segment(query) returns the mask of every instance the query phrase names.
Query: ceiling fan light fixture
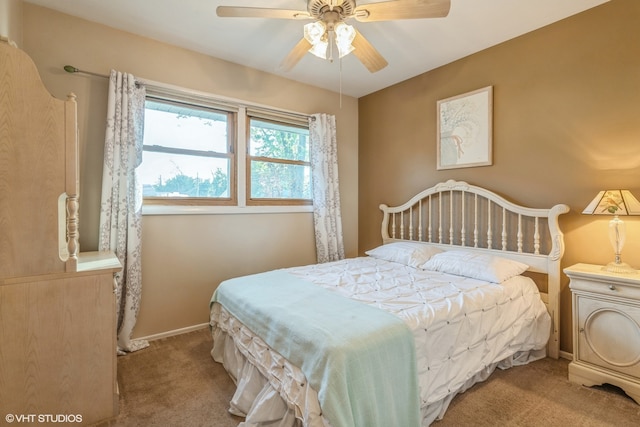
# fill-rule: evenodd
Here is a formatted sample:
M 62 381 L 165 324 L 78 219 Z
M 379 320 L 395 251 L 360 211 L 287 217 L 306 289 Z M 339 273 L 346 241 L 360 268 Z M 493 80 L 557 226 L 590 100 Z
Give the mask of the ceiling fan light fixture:
M 352 26 L 342 22 L 336 24 L 334 29 L 336 37 L 336 44 L 338 48 L 340 58 L 350 53 L 355 49 L 352 45 L 352 43 L 356 35 L 356 31 Z
M 451 6 L 451 0 L 372 0 L 358 7 L 355 0 L 306 0 L 307 11 L 299 10 L 256 7 L 218 6 L 215 13 L 220 17 L 293 19 L 308 19 L 316 21 L 304 26 L 304 35 L 292 49 L 282 63 L 283 70 L 288 71 L 293 67 L 309 52 L 332 63 L 335 47 L 340 58 L 353 52 L 356 57 L 372 74 L 386 67 L 388 63 L 357 29 L 343 23 L 347 20 L 354 19 L 360 22 L 366 22 L 447 17 Z

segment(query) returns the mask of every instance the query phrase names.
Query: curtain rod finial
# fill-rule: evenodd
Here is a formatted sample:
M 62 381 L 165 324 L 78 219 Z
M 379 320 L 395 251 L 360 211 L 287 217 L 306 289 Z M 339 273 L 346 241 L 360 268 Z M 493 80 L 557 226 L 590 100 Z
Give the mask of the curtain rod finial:
M 66 65 L 63 67 L 66 72 L 70 73 L 74 73 L 80 71 L 75 67 L 70 65 Z

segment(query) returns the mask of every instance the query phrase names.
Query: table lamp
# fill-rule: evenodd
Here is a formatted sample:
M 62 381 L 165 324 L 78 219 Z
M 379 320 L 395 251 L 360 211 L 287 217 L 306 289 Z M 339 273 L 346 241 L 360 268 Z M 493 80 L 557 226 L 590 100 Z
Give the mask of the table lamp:
M 640 215 L 640 202 L 633 196 L 629 190 L 606 190 L 598 192 L 598 194 L 583 211 L 582 214 L 605 215 L 613 215 L 614 217 L 609 223 L 609 239 L 614 249 L 615 259 L 602 268 L 606 271 L 617 273 L 636 273 L 637 271 L 628 264 L 621 261 L 621 252 L 624 245 L 626 235 L 624 222 L 618 217 L 629 215 Z

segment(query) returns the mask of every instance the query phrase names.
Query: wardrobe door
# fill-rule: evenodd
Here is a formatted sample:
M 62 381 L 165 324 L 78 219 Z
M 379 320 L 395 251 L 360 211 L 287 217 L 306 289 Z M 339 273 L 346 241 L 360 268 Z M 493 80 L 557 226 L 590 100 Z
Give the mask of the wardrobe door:
M 33 61 L 22 51 L 4 42 L 0 43 L 0 279 L 68 271 L 75 271 L 77 246 L 77 208 L 78 178 L 76 101 L 72 95 L 66 102 L 52 97 L 43 85 Z

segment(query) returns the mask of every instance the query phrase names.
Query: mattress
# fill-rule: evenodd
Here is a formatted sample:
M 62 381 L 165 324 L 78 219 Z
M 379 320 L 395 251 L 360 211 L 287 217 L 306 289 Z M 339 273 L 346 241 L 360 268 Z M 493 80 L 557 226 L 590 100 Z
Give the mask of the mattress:
M 498 284 L 469 277 L 427 270 L 372 257 L 359 257 L 328 263 L 285 269 L 281 271 L 314 284 L 337 294 L 390 313 L 402 320 L 411 331 L 415 343 L 420 403 L 424 426 L 443 414 L 451 398 L 477 381 L 485 379 L 501 362 L 504 367 L 543 358 L 550 331 L 550 317 L 534 283 L 530 278 L 518 275 Z M 330 425 L 332 421 L 324 419 L 317 402 L 317 391 L 311 389 L 305 381 L 292 381 L 294 377 L 305 378 L 301 371 L 283 359 L 291 374 L 275 373 L 273 361 L 278 355 L 218 304 L 211 306 L 211 321 L 214 343 L 212 354 L 216 360 L 223 362 L 234 379 L 240 382 L 247 361 L 260 372 L 266 386 L 276 391 L 276 397 L 284 401 L 290 417 L 300 420 L 306 425 Z M 235 409 L 238 414 L 245 415 L 252 410 L 245 405 L 245 409 Z M 306 385 L 301 391 L 297 383 Z

